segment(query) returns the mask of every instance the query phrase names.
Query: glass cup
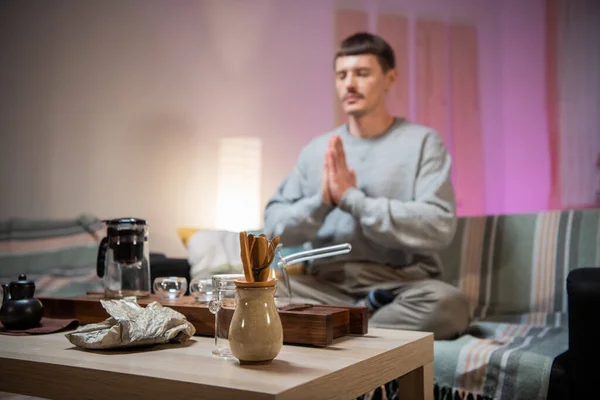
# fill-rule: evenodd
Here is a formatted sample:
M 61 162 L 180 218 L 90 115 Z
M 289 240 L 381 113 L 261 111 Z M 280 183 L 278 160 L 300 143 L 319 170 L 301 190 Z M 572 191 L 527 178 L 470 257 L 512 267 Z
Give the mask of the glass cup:
M 186 292 L 187 288 L 187 281 L 185 277 L 156 277 L 153 286 L 155 294 L 159 296 L 170 300 L 174 300 L 182 296 Z
M 289 277 L 286 269 L 286 265 L 282 259 L 280 251 L 276 251 L 274 261 L 271 266 L 271 275 L 270 279 L 279 279 L 275 292 L 274 296 L 275 306 L 279 309 L 283 308 L 291 303 L 291 297 L 287 287 L 289 284 Z
M 219 274 L 212 277 L 213 298 L 209 303 L 209 309 L 211 313 L 215 314 L 215 347 L 212 352 L 215 356 L 224 359 L 235 359 L 229 348 L 228 337 L 229 326 L 236 304 L 236 287 L 234 281 L 238 279 L 244 279 L 244 274 Z
M 190 295 L 195 298 L 196 301 L 201 302 L 208 302 L 212 300 L 213 296 L 213 290 L 212 279 L 195 279 L 190 282 Z

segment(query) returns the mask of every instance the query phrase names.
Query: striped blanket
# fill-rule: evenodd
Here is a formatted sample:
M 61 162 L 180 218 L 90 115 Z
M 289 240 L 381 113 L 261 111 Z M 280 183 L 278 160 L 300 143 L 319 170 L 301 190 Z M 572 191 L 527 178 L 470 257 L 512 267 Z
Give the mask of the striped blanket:
M 524 214 L 461 218 L 453 243 L 442 253 L 445 280 L 461 289 L 470 301 L 474 320 L 468 332 L 457 340 L 435 342 L 434 379 L 436 386 L 436 399 L 474 398 L 489 399 L 546 399 L 553 359 L 568 348 L 566 277 L 571 270 L 583 267 L 600 267 L 600 209 L 558 211 Z
M 524 214 L 464 217 L 459 219 L 456 235 L 451 245 L 440 254 L 444 267 L 444 280 L 461 289 L 470 302 L 474 321 L 465 334 L 456 340 L 434 341 L 434 396 L 436 400 L 468 399 L 473 400 L 531 400 L 546 398 L 554 359 L 568 349 L 568 332 L 566 278 L 571 270 L 584 267 L 600 267 L 600 209 L 556 211 Z M 398 390 L 393 381 L 360 397 L 360 400 L 397 399 Z
M 478 322 L 473 324 L 465 335 L 454 341 L 436 341 L 434 369 L 435 381 L 435 398 L 441 400 L 453 400 L 457 398 L 490 399 L 546 399 L 551 368 L 554 358 L 567 349 L 568 331 L 566 325 L 540 325 L 529 323 Z
M 93 216 L 83 214 L 73 219 L 39 220 L 16 218 L 0 221 L 0 284 L 16 280 L 20 274 L 26 274 L 27 279 L 35 281 L 36 286 L 36 296 L 72 296 L 102 289 L 102 283 L 96 275 L 96 260 L 99 243 L 105 232 L 104 222 Z

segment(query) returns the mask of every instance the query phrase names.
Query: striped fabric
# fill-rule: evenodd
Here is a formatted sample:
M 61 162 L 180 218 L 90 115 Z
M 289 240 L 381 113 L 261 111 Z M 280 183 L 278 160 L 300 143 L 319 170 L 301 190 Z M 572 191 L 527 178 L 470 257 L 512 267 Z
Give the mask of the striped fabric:
M 105 233 L 105 224 L 95 217 L 88 215 L 82 215 L 74 219 L 56 220 L 33 220 L 16 218 L 0 222 L 0 283 L 7 283 L 17 279 L 20 274 L 26 274 L 28 279 L 36 283 L 36 296 L 66 296 L 82 294 L 91 290 L 100 290 L 102 286 L 101 281 L 96 276 L 96 259 L 100 241 Z
M 453 341 L 436 341 L 434 366 L 435 398 L 439 400 L 453 400 L 457 398 L 490 399 L 546 399 L 550 374 L 554 357 L 567 350 L 568 332 L 566 325 L 558 326 L 539 326 L 523 323 L 508 323 L 476 322 L 470 328 L 468 333 Z
M 461 218 L 453 244 L 443 254 L 446 281 L 460 288 L 470 300 L 474 321 L 467 333 L 457 340 L 435 342 L 435 378 L 437 399 L 464 398 L 468 395 L 483 399 L 542 399 L 546 397 L 551 366 L 555 357 L 567 349 L 568 343 L 566 277 L 571 270 L 582 267 L 600 267 L 600 209 L 546 212 L 527 214 Z
M 539 323 L 544 323 L 543 316 L 559 312 L 564 313 L 567 308 L 565 288 L 565 279 L 570 270 L 581 267 L 600 266 L 600 209 L 494 216 L 461 218 L 453 243 L 443 254 L 445 280 L 461 289 L 469 299 L 475 318 L 484 318 L 489 316 L 523 314 L 527 313 Z

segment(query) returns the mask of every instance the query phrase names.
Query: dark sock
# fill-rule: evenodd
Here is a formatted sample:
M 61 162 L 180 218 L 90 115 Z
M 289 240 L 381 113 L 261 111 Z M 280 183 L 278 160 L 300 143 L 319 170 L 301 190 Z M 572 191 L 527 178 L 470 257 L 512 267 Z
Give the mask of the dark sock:
M 376 290 L 372 290 L 370 294 L 373 293 L 373 297 L 380 306 L 378 307 L 381 307 L 390 303 L 394 300 L 395 296 L 391 291 L 380 289 L 374 289 Z
M 392 292 L 387 290 L 381 289 L 374 289 L 369 292 L 364 300 L 365 304 L 371 313 L 386 305 L 390 303 L 394 300 L 395 296 Z

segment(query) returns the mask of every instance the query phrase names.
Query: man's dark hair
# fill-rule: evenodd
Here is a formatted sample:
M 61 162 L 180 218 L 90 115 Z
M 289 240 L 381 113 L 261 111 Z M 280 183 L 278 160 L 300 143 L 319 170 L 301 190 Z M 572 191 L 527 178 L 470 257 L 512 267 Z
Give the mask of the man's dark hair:
M 348 37 L 342 41 L 338 50 L 335 55 L 334 62 L 338 57 L 345 56 L 367 54 L 371 54 L 376 56 L 384 72 L 386 72 L 391 69 L 395 68 L 395 57 L 394 52 L 390 45 L 381 37 L 367 32 L 358 32 Z

